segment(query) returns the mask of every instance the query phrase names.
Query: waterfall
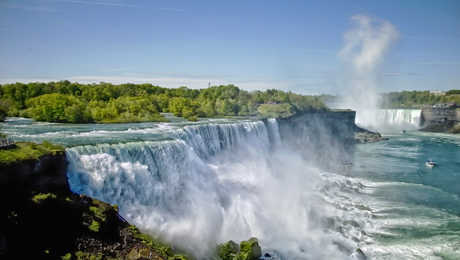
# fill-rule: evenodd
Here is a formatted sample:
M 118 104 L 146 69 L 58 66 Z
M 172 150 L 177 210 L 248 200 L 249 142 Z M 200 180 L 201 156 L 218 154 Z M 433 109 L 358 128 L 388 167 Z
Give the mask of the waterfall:
M 356 120 L 356 124 L 363 127 L 379 131 L 392 130 L 401 130 L 408 129 L 412 130 L 420 127 L 421 110 L 417 109 L 378 109 L 376 110 L 357 111 Z
M 207 259 L 217 243 L 232 240 L 240 241 L 255 236 L 259 238 L 263 247 L 283 259 L 344 259 L 356 246 L 355 242 L 346 236 L 337 235 L 337 229 L 326 231 L 324 225 L 331 223 L 324 220 L 335 214 L 334 206 L 324 203 L 318 187 L 322 186 L 323 180 L 320 171 L 306 164 L 300 155 L 282 146 L 277 119 L 263 121 L 191 125 L 175 130 L 165 140 L 78 146 L 67 149 L 66 153 L 70 163 L 68 175 L 70 187 L 75 192 L 88 195 L 119 206 L 121 215 L 146 232 L 152 233 L 192 254 L 198 259 Z M 346 217 L 337 218 L 346 222 Z M 350 230 L 358 227 L 350 226 Z

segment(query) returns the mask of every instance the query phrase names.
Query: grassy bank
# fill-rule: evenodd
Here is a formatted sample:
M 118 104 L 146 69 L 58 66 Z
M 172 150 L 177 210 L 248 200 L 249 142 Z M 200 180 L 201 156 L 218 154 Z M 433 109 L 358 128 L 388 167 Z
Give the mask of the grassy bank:
M 14 145 L 13 148 L 0 150 L 0 164 L 5 165 L 16 162 L 24 160 L 36 160 L 42 156 L 50 154 L 53 155 L 64 152 L 64 147 L 57 145 L 55 145 L 45 141 L 41 144 L 39 144 L 28 142 L 19 142 Z

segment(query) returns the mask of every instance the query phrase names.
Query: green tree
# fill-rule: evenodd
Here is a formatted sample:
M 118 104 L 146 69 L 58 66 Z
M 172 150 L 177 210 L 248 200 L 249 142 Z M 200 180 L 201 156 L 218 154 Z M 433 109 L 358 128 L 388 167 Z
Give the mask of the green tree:
M 4 121 L 4 120 L 8 114 L 8 105 L 6 101 L 0 100 L 0 121 Z
M 28 100 L 26 114 L 35 119 L 39 121 L 60 122 L 68 122 L 72 123 L 89 121 L 85 114 L 85 107 L 83 103 L 75 97 L 68 95 L 54 93 L 52 94 L 47 94 L 36 97 Z M 83 120 L 85 121 L 78 121 Z

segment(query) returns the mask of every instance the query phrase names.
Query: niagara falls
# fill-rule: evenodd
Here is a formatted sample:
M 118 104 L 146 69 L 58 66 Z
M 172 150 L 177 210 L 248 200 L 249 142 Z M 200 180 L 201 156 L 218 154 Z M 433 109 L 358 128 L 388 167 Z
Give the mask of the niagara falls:
M 0 259 L 129 260 L 355 260 L 423 259 L 442 260 L 460 259 L 460 48 L 458 44 L 460 27 L 460 2 L 456 1 L 338 1 L 238 1 L 234 2 L 190 1 L 158 2 L 143 0 L 19 0 L 0 3 L 0 143 Z

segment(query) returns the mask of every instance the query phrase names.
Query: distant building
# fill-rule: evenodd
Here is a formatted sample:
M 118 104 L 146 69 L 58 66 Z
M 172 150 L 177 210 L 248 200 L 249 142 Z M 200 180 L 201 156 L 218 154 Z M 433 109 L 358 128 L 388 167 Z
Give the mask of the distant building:
M 460 108 L 458 107 L 460 106 L 455 103 L 438 103 L 440 104 L 436 104 L 431 107 L 434 108 L 449 109 L 453 109 Z

